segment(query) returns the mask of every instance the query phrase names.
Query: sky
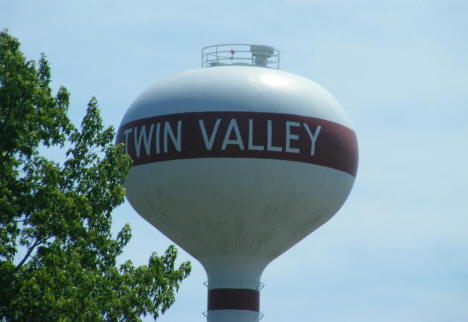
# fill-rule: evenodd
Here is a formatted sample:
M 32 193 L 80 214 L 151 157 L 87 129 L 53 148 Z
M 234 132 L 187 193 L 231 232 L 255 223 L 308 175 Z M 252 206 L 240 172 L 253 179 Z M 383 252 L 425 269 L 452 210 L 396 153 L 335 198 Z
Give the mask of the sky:
M 328 89 L 341 103 L 350 115 L 359 140 L 360 162 L 355 185 L 345 205 L 330 221 L 271 263 L 262 276 L 261 308 L 266 322 L 400 321 L 405 322 L 468 321 L 468 173 L 468 41 L 468 2 L 455 0 L 425 1 L 317 0 L 219 1 L 96 0 L 66 1 L 0 0 L 0 28 L 6 28 L 21 42 L 23 51 L 28 59 L 38 59 L 43 51 L 47 55 L 52 69 L 53 88 L 65 85 L 71 93 L 70 117 L 76 123 L 80 123 L 90 97 L 97 96 L 105 124 L 118 127 L 127 108 L 143 90 L 172 74 L 200 67 L 201 47 L 222 43 L 270 44 L 281 51 L 281 69 L 310 78 Z M 205 321 L 206 295 L 204 268 L 192 257 L 179 248 L 179 261 L 192 261 L 192 273 L 182 284 L 174 305 L 158 321 L 164 322 Z M 145 264 L 153 251 L 161 253 L 172 243 L 143 219 L 126 203 L 114 211 L 114 232 L 129 221 L 133 230 L 133 237 L 120 261 L 130 259 L 137 265 Z

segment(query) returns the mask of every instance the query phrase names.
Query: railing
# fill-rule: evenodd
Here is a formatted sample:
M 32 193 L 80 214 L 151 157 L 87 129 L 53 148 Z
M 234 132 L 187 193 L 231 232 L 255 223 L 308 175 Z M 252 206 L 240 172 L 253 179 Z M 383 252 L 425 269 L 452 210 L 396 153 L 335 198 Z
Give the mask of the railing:
M 264 313 L 260 312 L 256 312 L 255 318 L 254 316 L 255 321 L 259 321 L 263 319 L 264 315 Z M 202 311 L 202 315 L 208 318 L 208 311 L 204 311 L 203 313 Z
M 234 281 L 224 281 L 226 284 L 226 282 L 232 285 L 234 284 L 238 284 L 238 287 L 241 288 L 245 287 L 246 286 L 251 286 L 251 283 L 245 284 L 244 283 L 244 286 L 242 282 Z M 264 287 L 266 285 L 262 282 L 258 282 L 255 288 L 256 290 L 261 291 Z M 209 284 L 208 281 L 204 281 L 203 284 L 204 286 L 208 288 Z
M 229 66 L 229 65 L 246 66 L 255 66 L 279 69 L 280 63 L 280 52 L 272 47 L 263 45 L 241 44 L 222 44 L 218 45 L 208 46 L 202 49 L 202 67 Z

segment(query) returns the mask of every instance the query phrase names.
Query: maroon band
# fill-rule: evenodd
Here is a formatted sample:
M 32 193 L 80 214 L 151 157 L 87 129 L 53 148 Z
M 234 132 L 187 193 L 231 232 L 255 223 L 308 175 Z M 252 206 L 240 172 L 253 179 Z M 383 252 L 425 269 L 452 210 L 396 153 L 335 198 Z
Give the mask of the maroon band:
M 356 135 L 351 129 L 337 123 L 317 118 L 289 114 L 246 112 L 201 112 L 173 114 L 141 119 L 124 124 L 119 128 L 116 143 L 127 143 L 127 151 L 134 161 L 134 166 L 148 163 L 178 159 L 199 158 L 218 158 L 222 157 L 237 158 L 261 158 L 294 161 L 320 165 L 343 171 L 355 176 L 357 171 L 358 161 L 358 151 Z
M 230 309 L 237 310 L 247 310 L 259 312 L 259 307 L 260 305 L 259 300 L 260 298 L 259 291 L 255 290 L 247 289 L 213 289 L 208 291 L 208 311 L 213 310 L 226 310 Z

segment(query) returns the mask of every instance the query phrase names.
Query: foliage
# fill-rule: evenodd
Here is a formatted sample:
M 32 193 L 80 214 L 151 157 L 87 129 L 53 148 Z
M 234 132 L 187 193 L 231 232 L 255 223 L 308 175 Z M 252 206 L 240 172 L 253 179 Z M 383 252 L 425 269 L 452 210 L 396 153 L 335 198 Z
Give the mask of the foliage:
M 151 314 L 155 319 L 172 305 L 180 282 L 190 274 L 190 263 L 186 262 L 175 268 L 176 249 L 171 245 L 162 256 L 152 255 L 147 266 L 134 267 L 129 260 L 118 268 L 115 261 L 131 238 L 130 227 L 126 224 L 114 240 L 111 233 L 111 211 L 123 201 L 125 192 L 122 186 L 132 161 L 123 152 L 122 146 L 113 146 L 114 129 L 103 127 L 96 99 L 91 99 L 80 129 L 76 128 L 67 117 L 70 93 L 62 86 L 54 97 L 50 85 L 50 69 L 46 58 L 43 54 L 38 63 L 26 61 L 19 48 L 20 43 L 5 30 L 0 35 L 0 249 L 0 317 L 10 321 L 81 321 L 137 321 L 141 315 Z M 65 152 L 63 163 L 48 159 L 41 152 L 51 147 L 58 147 Z

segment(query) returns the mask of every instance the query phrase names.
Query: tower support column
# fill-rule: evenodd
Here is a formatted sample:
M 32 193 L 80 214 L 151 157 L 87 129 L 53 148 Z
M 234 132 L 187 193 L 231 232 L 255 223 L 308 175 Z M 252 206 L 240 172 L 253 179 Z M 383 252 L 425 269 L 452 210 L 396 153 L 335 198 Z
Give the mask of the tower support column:
M 208 275 L 207 322 L 254 322 L 260 320 L 261 316 L 260 309 L 260 288 L 261 290 L 260 276 L 268 260 L 250 257 L 235 257 L 233 258 L 224 258 L 224 260 L 211 261 L 207 260 L 203 262 Z

